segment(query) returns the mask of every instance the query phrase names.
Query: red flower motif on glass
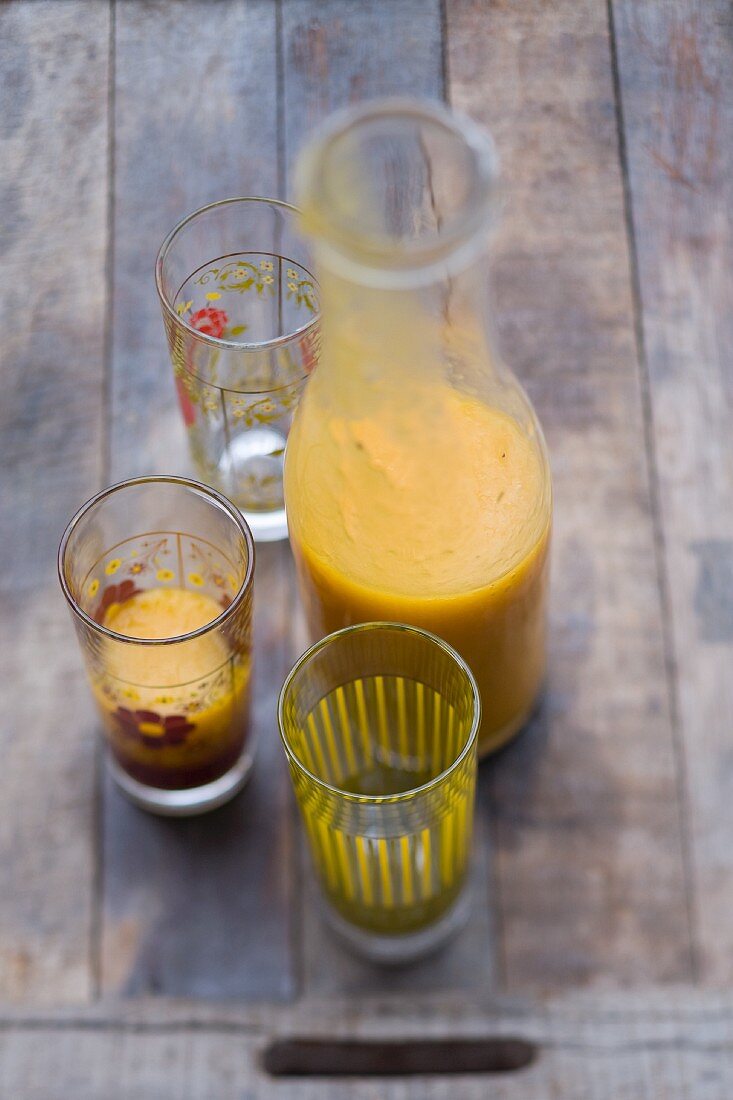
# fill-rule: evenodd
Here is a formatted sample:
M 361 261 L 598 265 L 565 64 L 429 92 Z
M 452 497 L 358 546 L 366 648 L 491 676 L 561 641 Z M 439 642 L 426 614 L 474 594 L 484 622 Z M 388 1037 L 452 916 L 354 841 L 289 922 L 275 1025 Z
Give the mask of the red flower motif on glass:
M 176 385 L 179 402 L 185 426 L 189 427 L 195 423 L 196 417 L 196 412 L 195 407 L 191 399 L 181 378 L 176 377 Z
M 162 716 L 155 712 L 144 710 L 133 711 L 123 707 L 118 707 L 114 716 L 123 735 L 138 741 L 148 747 L 155 748 L 181 744 L 195 727 L 184 715 Z
M 304 369 L 306 374 L 311 374 L 318 362 L 318 356 L 320 339 L 320 335 L 316 330 L 306 334 L 300 339 L 299 344 Z
M 111 585 L 105 588 L 96 611 L 93 617 L 96 622 L 103 624 L 106 613 L 110 606 L 116 603 L 123 603 L 139 593 L 141 589 L 137 588 L 134 581 L 127 579 L 115 585 Z
M 189 319 L 189 323 L 193 328 L 202 333 L 217 338 L 221 338 L 228 322 L 228 318 L 225 311 L 209 307 L 198 310 Z

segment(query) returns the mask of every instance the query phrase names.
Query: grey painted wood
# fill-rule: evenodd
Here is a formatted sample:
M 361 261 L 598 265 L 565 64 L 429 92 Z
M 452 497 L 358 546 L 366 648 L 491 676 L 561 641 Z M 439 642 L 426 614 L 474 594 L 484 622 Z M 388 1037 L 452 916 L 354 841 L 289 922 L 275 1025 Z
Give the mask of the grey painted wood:
M 57 584 L 55 559 L 59 538 L 71 514 L 100 487 L 102 477 L 104 376 L 107 118 L 109 35 L 107 6 L 71 2 L 5 5 L 0 8 L 0 64 L 4 101 L 0 117 L 0 258 L 3 391 L 0 403 L 0 542 L 4 551 L 0 585 L 0 688 L 3 700 L 0 723 L 0 998 L 50 1002 L 87 999 L 93 988 L 90 954 L 95 866 L 94 758 L 96 741 L 94 721 L 70 619 Z
M 449 98 L 493 130 L 503 167 L 505 206 L 495 245 L 495 289 L 502 351 L 528 387 L 547 432 L 556 500 L 547 696 L 540 712 L 525 735 L 488 768 L 486 811 L 493 824 L 506 984 L 512 989 L 564 987 L 598 982 L 685 979 L 691 976 L 691 947 L 676 755 L 671 721 L 649 471 L 644 442 L 642 391 L 634 337 L 634 320 L 606 5 L 602 0 L 487 5 L 470 0 L 455 0 L 447 6 Z
M 733 981 L 733 848 L 733 777 L 730 746 L 733 715 L 733 450 L 730 436 L 733 406 L 733 271 L 731 230 L 733 114 L 731 5 L 719 0 L 704 5 L 680 0 L 639 4 L 613 0 L 630 196 L 630 210 L 638 267 L 641 336 L 648 374 L 649 419 L 661 510 L 658 536 L 665 563 L 670 673 L 676 692 L 677 718 L 689 812 L 689 856 L 694 879 L 693 901 L 700 979 L 716 985 Z
M 111 443 L 111 471 L 114 478 L 154 472 L 190 472 L 153 276 L 156 253 L 168 231 L 196 208 L 221 198 L 250 194 L 275 194 L 277 186 L 275 5 L 266 0 L 254 0 L 246 5 L 227 0 L 212 5 L 204 0 L 189 0 L 183 5 L 132 2 L 115 8 L 114 217 Z
M 291 169 L 295 157 L 310 130 L 332 111 L 348 104 L 381 95 L 406 94 L 442 98 L 443 92 L 441 7 L 438 0 L 391 0 L 368 4 L 345 0 L 283 0 L 284 128 L 286 163 Z
M 115 478 L 141 472 L 187 470 L 183 439 L 153 277 L 154 258 L 165 233 L 183 216 L 206 202 L 234 195 L 277 193 L 276 5 L 258 0 L 253 3 L 119 4 L 116 9 L 114 188 L 114 319 L 112 337 L 112 471 Z M 104 808 L 102 982 L 104 991 L 129 994 L 149 992 L 274 999 L 292 994 L 294 977 L 289 918 L 297 908 L 290 895 L 289 820 L 285 772 L 276 738 L 274 701 L 290 661 L 289 618 L 292 595 L 287 547 L 265 547 L 258 553 L 255 583 L 256 629 L 254 729 L 261 746 L 252 787 L 226 809 L 199 821 L 171 823 L 139 813 L 106 782 Z
M 298 910 L 295 881 L 290 874 L 290 798 L 275 721 L 276 690 L 289 668 L 287 600 L 287 546 L 269 545 L 258 550 L 255 608 L 256 671 L 253 704 L 255 729 L 259 737 L 257 765 L 244 793 L 213 814 L 188 820 L 155 819 L 130 806 L 110 781 L 106 793 L 108 830 L 105 840 L 105 915 L 102 970 L 105 992 L 128 996 L 163 994 L 223 998 L 278 1000 L 293 995 L 296 969 L 291 950 L 292 922 Z
M 4 397 L 0 405 L 0 536 L 5 554 L 0 587 L 0 672 L 3 688 L 0 848 L 0 1001 L 82 1002 L 94 996 L 97 972 L 107 995 L 167 994 L 266 1001 L 306 993 L 337 999 L 330 1010 L 203 1007 L 105 1006 L 78 1017 L 0 1015 L 0 1096 L 134 1095 L 341 1095 L 338 1084 L 270 1086 L 253 1071 L 253 1051 L 270 1031 L 467 1028 L 484 1029 L 496 1017 L 465 1002 L 500 979 L 513 990 L 689 979 L 696 970 L 708 985 L 731 979 L 730 619 L 731 545 L 730 348 L 730 12 L 722 0 L 610 4 L 621 95 L 616 103 L 607 5 L 599 0 L 494 5 L 448 0 L 444 44 L 438 3 L 404 0 L 362 6 L 350 0 L 156 3 L 105 3 L 33 1 L 0 7 L 0 71 L 8 91 L 0 123 L 0 188 Z M 320 926 L 292 831 L 292 805 L 273 722 L 276 689 L 303 640 L 286 546 L 261 551 L 258 569 L 256 722 L 263 745 L 254 787 L 227 809 L 201 822 L 167 823 L 139 814 L 106 785 L 103 830 L 96 834 L 94 800 L 95 720 L 54 571 L 55 547 L 67 517 L 104 480 L 157 469 L 188 469 L 151 273 L 158 242 L 180 215 L 226 193 L 275 192 L 307 129 L 334 106 L 382 91 L 442 92 L 442 45 L 446 46 L 450 98 L 494 130 L 505 166 L 506 208 L 496 245 L 496 295 L 503 351 L 528 385 L 550 437 L 557 497 L 550 678 L 544 707 L 526 736 L 481 772 L 480 869 L 491 906 L 443 959 L 388 978 L 340 955 Z M 521 1018 L 501 1007 L 498 1018 L 555 1036 L 538 1068 L 492 1086 L 496 1096 L 730 1096 L 730 1005 L 727 999 L 663 992 L 659 998 L 558 1000 Z M 429 1096 L 486 1094 L 485 1082 L 358 1084 L 353 1095 Z M 112 203 L 110 445 L 104 432 L 107 193 Z M 620 161 L 627 159 L 643 356 L 649 376 L 639 367 Z M 101 915 L 94 912 L 96 839 L 103 842 Z
M 465 998 L 414 1005 L 415 1000 L 305 1003 L 295 1010 L 202 1008 L 165 1003 L 115 1010 L 107 1006 L 80 1015 L 0 1018 L 0 1091 L 30 1100 L 91 1100 L 103 1095 L 111 1100 L 135 1100 L 142 1095 L 174 1100 L 239 1100 L 264 1097 L 348 1097 L 393 1100 L 496 1097 L 502 1100 L 602 1100 L 622 1098 L 637 1100 L 728 1100 L 733 1087 L 733 1003 L 730 996 L 670 989 L 664 992 L 556 998 L 536 1006 L 509 1002 L 476 1002 Z M 535 1063 L 520 1072 L 481 1076 L 345 1079 L 271 1079 L 261 1069 L 261 1055 L 272 1036 L 420 1040 L 458 1036 L 519 1038 L 536 1045 Z
M 286 160 L 290 170 L 305 135 L 330 111 L 349 102 L 386 94 L 411 94 L 441 98 L 443 91 L 441 19 L 439 3 L 408 0 L 369 6 L 330 0 L 325 3 L 306 0 L 286 0 L 283 11 L 284 93 L 284 127 Z M 325 927 L 318 906 L 318 897 L 307 858 L 303 869 L 305 888 L 301 928 L 303 941 L 303 987 L 308 993 L 321 995 L 382 990 L 477 988 L 493 984 L 495 972 L 495 946 L 492 929 L 491 861 L 488 830 L 483 825 L 477 829 L 473 887 L 476 900 L 468 927 L 443 955 L 391 973 L 377 969 L 349 955 Z

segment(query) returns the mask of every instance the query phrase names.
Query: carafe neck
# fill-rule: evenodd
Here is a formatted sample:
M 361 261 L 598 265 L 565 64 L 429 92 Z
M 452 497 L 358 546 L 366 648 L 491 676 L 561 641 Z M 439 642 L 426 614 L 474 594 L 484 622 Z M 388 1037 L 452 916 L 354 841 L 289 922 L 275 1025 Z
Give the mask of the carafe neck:
M 434 271 L 432 279 L 403 280 L 400 286 L 391 278 L 382 286 L 376 277 L 366 283 L 355 280 L 343 266 L 330 264 L 333 257 L 317 255 L 322 311 L 322 358 L 312 382 L 330 393 L 330 404 L 346 402 L 358 410 L 365 391 L 390 389 L 393 396 L 410 401 L 410 391 L 449 386 L 490 403 L 504 404 L 501 394 L 511 378 L 494 351 L 493 330 L 488 287 L 488 264 L 485 254 L 477 254 L 461 269 Z

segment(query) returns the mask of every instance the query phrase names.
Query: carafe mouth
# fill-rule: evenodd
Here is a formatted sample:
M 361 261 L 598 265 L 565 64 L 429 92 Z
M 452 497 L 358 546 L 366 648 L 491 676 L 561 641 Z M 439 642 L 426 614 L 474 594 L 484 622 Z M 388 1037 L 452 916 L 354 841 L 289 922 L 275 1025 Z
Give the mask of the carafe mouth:
M 306 232 L 318 240 L 317 248 L 335 263 L 344 263 L 370 281 L 369 270 L 403 275 L 447 262 L 458 253 L 465 264 L 467 251 L 473 254 L 485 248 L 485 234 L 492 221 L 498 187 L 498 160 L 492 137 L 471 119 L 436 102 L 401 97 L 375 100 L 337 112 L 317 129 L 300 157 L 296 170 L 296 192 Z

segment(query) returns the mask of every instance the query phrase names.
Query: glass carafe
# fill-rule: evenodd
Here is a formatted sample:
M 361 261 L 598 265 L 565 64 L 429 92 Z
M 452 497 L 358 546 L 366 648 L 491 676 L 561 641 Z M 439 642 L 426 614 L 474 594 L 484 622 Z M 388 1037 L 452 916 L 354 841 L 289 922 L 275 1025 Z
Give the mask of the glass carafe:
M 495 205 L 496 171 L 492 139 L 469 120 L 437 104 L 401 99 L 373 102 L 333 115 L 301 154 L 296 181 L 305 230 L 312 236 L 322 307 L 322 355 L 294 419 L 285 459 L 285 496 L 291 539 L 310 630 L 315 639 L 348 624 L 377 619 L 406 622 L 432 631 L 449 641 L 470 664 L 481 690 L 483 714 L 479 745 L 482 754 L 498 748 L 521 728 L 533 709 L 544 675 L 548 550 L 551 522 L 551 483 L 546 449 L 537 417 L 522 387 L 494 352 L 488 303 L 487 236 Z

